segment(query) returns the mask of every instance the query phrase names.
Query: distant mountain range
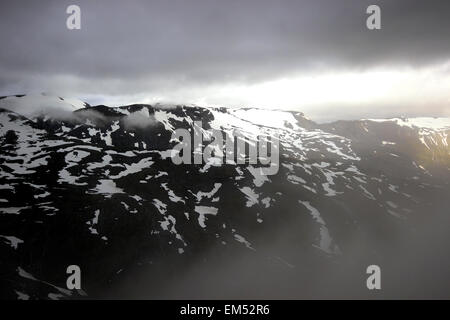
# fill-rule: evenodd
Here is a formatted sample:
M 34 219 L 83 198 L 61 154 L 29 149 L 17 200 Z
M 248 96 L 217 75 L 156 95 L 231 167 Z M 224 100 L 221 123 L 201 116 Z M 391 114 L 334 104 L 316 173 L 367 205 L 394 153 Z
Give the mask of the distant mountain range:
M 0 297 L 10 299 L 128 298 L 292 298 L 315 297 L 372 297 L 365 287 L 365 266 L 378 263 L 385 272 L 385 297 L 449 296 L 447 257 L 450 198 L 450 118 L 383 119 L 348 121 L 318 124 L 306 118 L 302 113 L 251 108 L 231 109 L 193 106 L 133 105 L 119 107 L 91 106 L 80 101 L 48 96 L 15 96 L 0 98 Z M 261 175 L 260 164 L 173 164 L 170 153 L 177 141 L 170 140 L 176 128 L 192 129 L 194 121 L 202 121 L 204 128 L 220 130 L 224 136 L 243 135 L 251 144 L 257 135 L 279 136 L 279 173 L 269 176 Z M 83 290 L 71 291 L 66 288 L 66 267 L 73 264 L 81 266 Z M 422 284 L 416 276 L 435 274 L 438 269 L 443 274 Z M 399 288 L 413 277 L 416 285 Z M 437 268 L 432 270 L 420 264 L 426 261 Z

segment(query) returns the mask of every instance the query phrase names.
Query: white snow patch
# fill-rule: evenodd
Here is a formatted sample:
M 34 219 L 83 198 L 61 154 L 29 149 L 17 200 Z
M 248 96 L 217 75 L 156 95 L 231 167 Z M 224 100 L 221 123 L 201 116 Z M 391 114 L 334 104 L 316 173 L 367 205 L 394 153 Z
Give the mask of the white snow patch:
M 7 214 L 19 214 L 21 210 L 29 208 L 30 207 L 9 207 L 5 208 L 0 208 L 0 213 Z
M 10 246 L 15 249 L 17 249 L 19 244 L 24 243 L 24 241 L 14 236 L 8 236 L 0 235 L 1 238 L 5 239 Z
M 98 193 L 102 194 L 106 194 L 109 198 L 112 194 L 119 194 L 124 193 L 124 191 L 116 186 L 116 183 L 112 180 L 104 179 L 100 179 L 98 184 L 94 190 Z
M 240 188 L 240 191 L 245 194 L 247 198 L 247 202 L 246 205 L 247 207 L 251 207 L 256 204 L 258 203 L 258 199 L 259 195 L 255 193 L 256 192 L 252 189 L 248 187 L 242 187 L 244 188 Z
M 250 242 L 248 241 L 242 236 L 236 233 L 234 235 L 235 240 L 239 242 L 244 244 L 247 248 L 254 250 L 255 250 L 252 246 Z
M 197 203 L 200 203 L 203 198 L 208 198 L 208 199 L 212 198 L 222 185 L 221 183 L 215 183 L 213 188 L 212 190 L 208 192 L 198 191 L 197 194 L 193 194 L 191 191 L 191 193 L 196 197 Z
M 208 214 L 213 215 L 217 215 L 218 209 L 213 207 L 203 206 L 195 206 L 195 211 L 199 214 L 198 221 L 199 225 L 203 228 L 207 227 L 206 226 L 205 224 L 206 216 L 204 216 Z
M 263 168 L 257 167 L 259 168 L 256 168 L 250 165 L 248 168 L 248 171 L 252 174 L 254 178 L 253 182 L 256 187 L 261 187 L 264 183 L 265 181 L 270 182 L 269 178 L 264 173 L 264 172 Z
M 327 227 L 325 222 L 322 218 L 319 211 L 314 207 L 307 201 L 298 201 L 306 207 L 309 211 L 314 220 L 320 225 L 320 241 L 319 248 L 325 252 L 329 254 L 334 254 L 340 252 L 336 245 L 333 246 L 333 240 L 330 235 Z

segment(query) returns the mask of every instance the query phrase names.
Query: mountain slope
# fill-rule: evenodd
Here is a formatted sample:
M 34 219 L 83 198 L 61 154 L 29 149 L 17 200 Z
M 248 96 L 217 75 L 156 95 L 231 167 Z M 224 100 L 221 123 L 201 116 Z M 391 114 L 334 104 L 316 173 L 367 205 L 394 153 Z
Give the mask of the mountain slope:
M 392 247 L 406 239 L 418 238 L 417 229 L 424 223 L 447 216 L 450 167 L 449 126 L 438 127 L 405 125 L 403 120 L 381 121 L 343 121 L 321 125 L 308 120 L 300 113 L 251 109 L 204 108 L 195 106 L 132 105 L 115 108 L 86 105 L 63 116 L 45 113 L 23 115 L 6 108 L 0 101 L 0 238 L 2 297 L 13 298 L 124 297 L 236 297 L 300 297 L 319 289 L 319 285 L 290 286 L 293 278 L 305 282 L 324 278 L 333 262 L 348 267 L 349 260 L 359 268 L 367 262 L 390 260 Z M 195 131 L 219 130 L 224 137 L 243 135 L 251 145 L 260 136 L 279 137 L 279 169 L 275 175 L 263 175 L 260 164 L 219 164 L 213 157 L 207 163 L 175 165 L 170 157 L 177 143 L 171 135 L 179 127 Z M 72 292 L 65 289 L 66 267 L 72 264 L 80 265 L 83 273 L 83 291 Z M 216 157 L 225 154 L 226 150 L 216 150 Z M 248 286 L 261 282 L 259 290 Z M 196 121 L 202 121 L 202 128 L 196 127 Z

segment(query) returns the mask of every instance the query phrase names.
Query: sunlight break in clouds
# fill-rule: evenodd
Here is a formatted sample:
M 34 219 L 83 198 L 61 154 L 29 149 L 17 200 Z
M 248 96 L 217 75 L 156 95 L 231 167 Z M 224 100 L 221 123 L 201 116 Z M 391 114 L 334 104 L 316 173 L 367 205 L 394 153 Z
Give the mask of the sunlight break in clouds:
M 249 107 L 290 110 L 303 112 L 313 120 L 322 121 L 327 121 L 345 118 L 376 117 L 394 117 L 406 114 L 420 116 L 450 116 L 450 77 L 448 73 L 450 63 L 425 68 L 415 69 L 405 67 L 400 69 L 380 68 L 358 71 L 340 71 L 328 72 L 324 71 L 285 77 L 270 81 L 265 81 L 253 84 L 235 83 L 176 88 L 169 91 L 162 88 L 154 88 L 147 93 L 127 96 L 96 97 L 107 104 L 152 103 L 160 102 L 165 103 L 191 103 L 201 105 L 236 107 Z M 442 103 L 447 104 L 447 108 L 442 108 Z

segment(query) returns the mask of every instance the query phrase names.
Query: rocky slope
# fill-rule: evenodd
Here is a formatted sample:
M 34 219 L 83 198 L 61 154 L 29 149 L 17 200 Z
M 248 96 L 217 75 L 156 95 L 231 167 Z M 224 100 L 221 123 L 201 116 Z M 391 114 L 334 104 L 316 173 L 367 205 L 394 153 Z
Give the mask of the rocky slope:
M 5 97 L 0 100 L 0 265 L 1 297 L 10 299 L 123 297 L 128 298 L 203 298 L 232 297 L 261 298 L 338 297 L 365 294 L 365 266 L 378 263 L 390 270 L 400 269 L 406 256 L 422 256 L 436 244 L 425 245 L 422 239 L 430 239 L 430 234 L 440 234 L 433 241 L 446 244 L 448 210 L 450 203 L 450 123 L 449 119 L 403 119 L 340 121 L 328 124 L 315 124 L 300 113 L 254 109 L 205 108 L 196 106 L 133 105 L 114 108 L 46 97 L 44 102 L 24 97 Z M 279 169 L 276 175 L 263 176 L 260 164 L 208 163 L 175 165 L 170 157 L 176 142 L 170 138 L 176 128 L 194 129 L 195 121 L 202 121 L 204 130 L 219 129 L 224 136 L 244 135 L 251 144 L 258 135 L 279 136 Z M 80 265 L 82 272 L 82 291 L 66 290 L 66 267 L 72 264 Z M 404 295 L 395 282 L 399 275 L 392 270 L 391 294 L 396 297 Z M 444 260 L 447 247 L 439 247 L 443 255 L 437 259 Z M 33 108 L 34 103 L 52 108 Z M 439 294 L 448 294 L 444 285 Z

